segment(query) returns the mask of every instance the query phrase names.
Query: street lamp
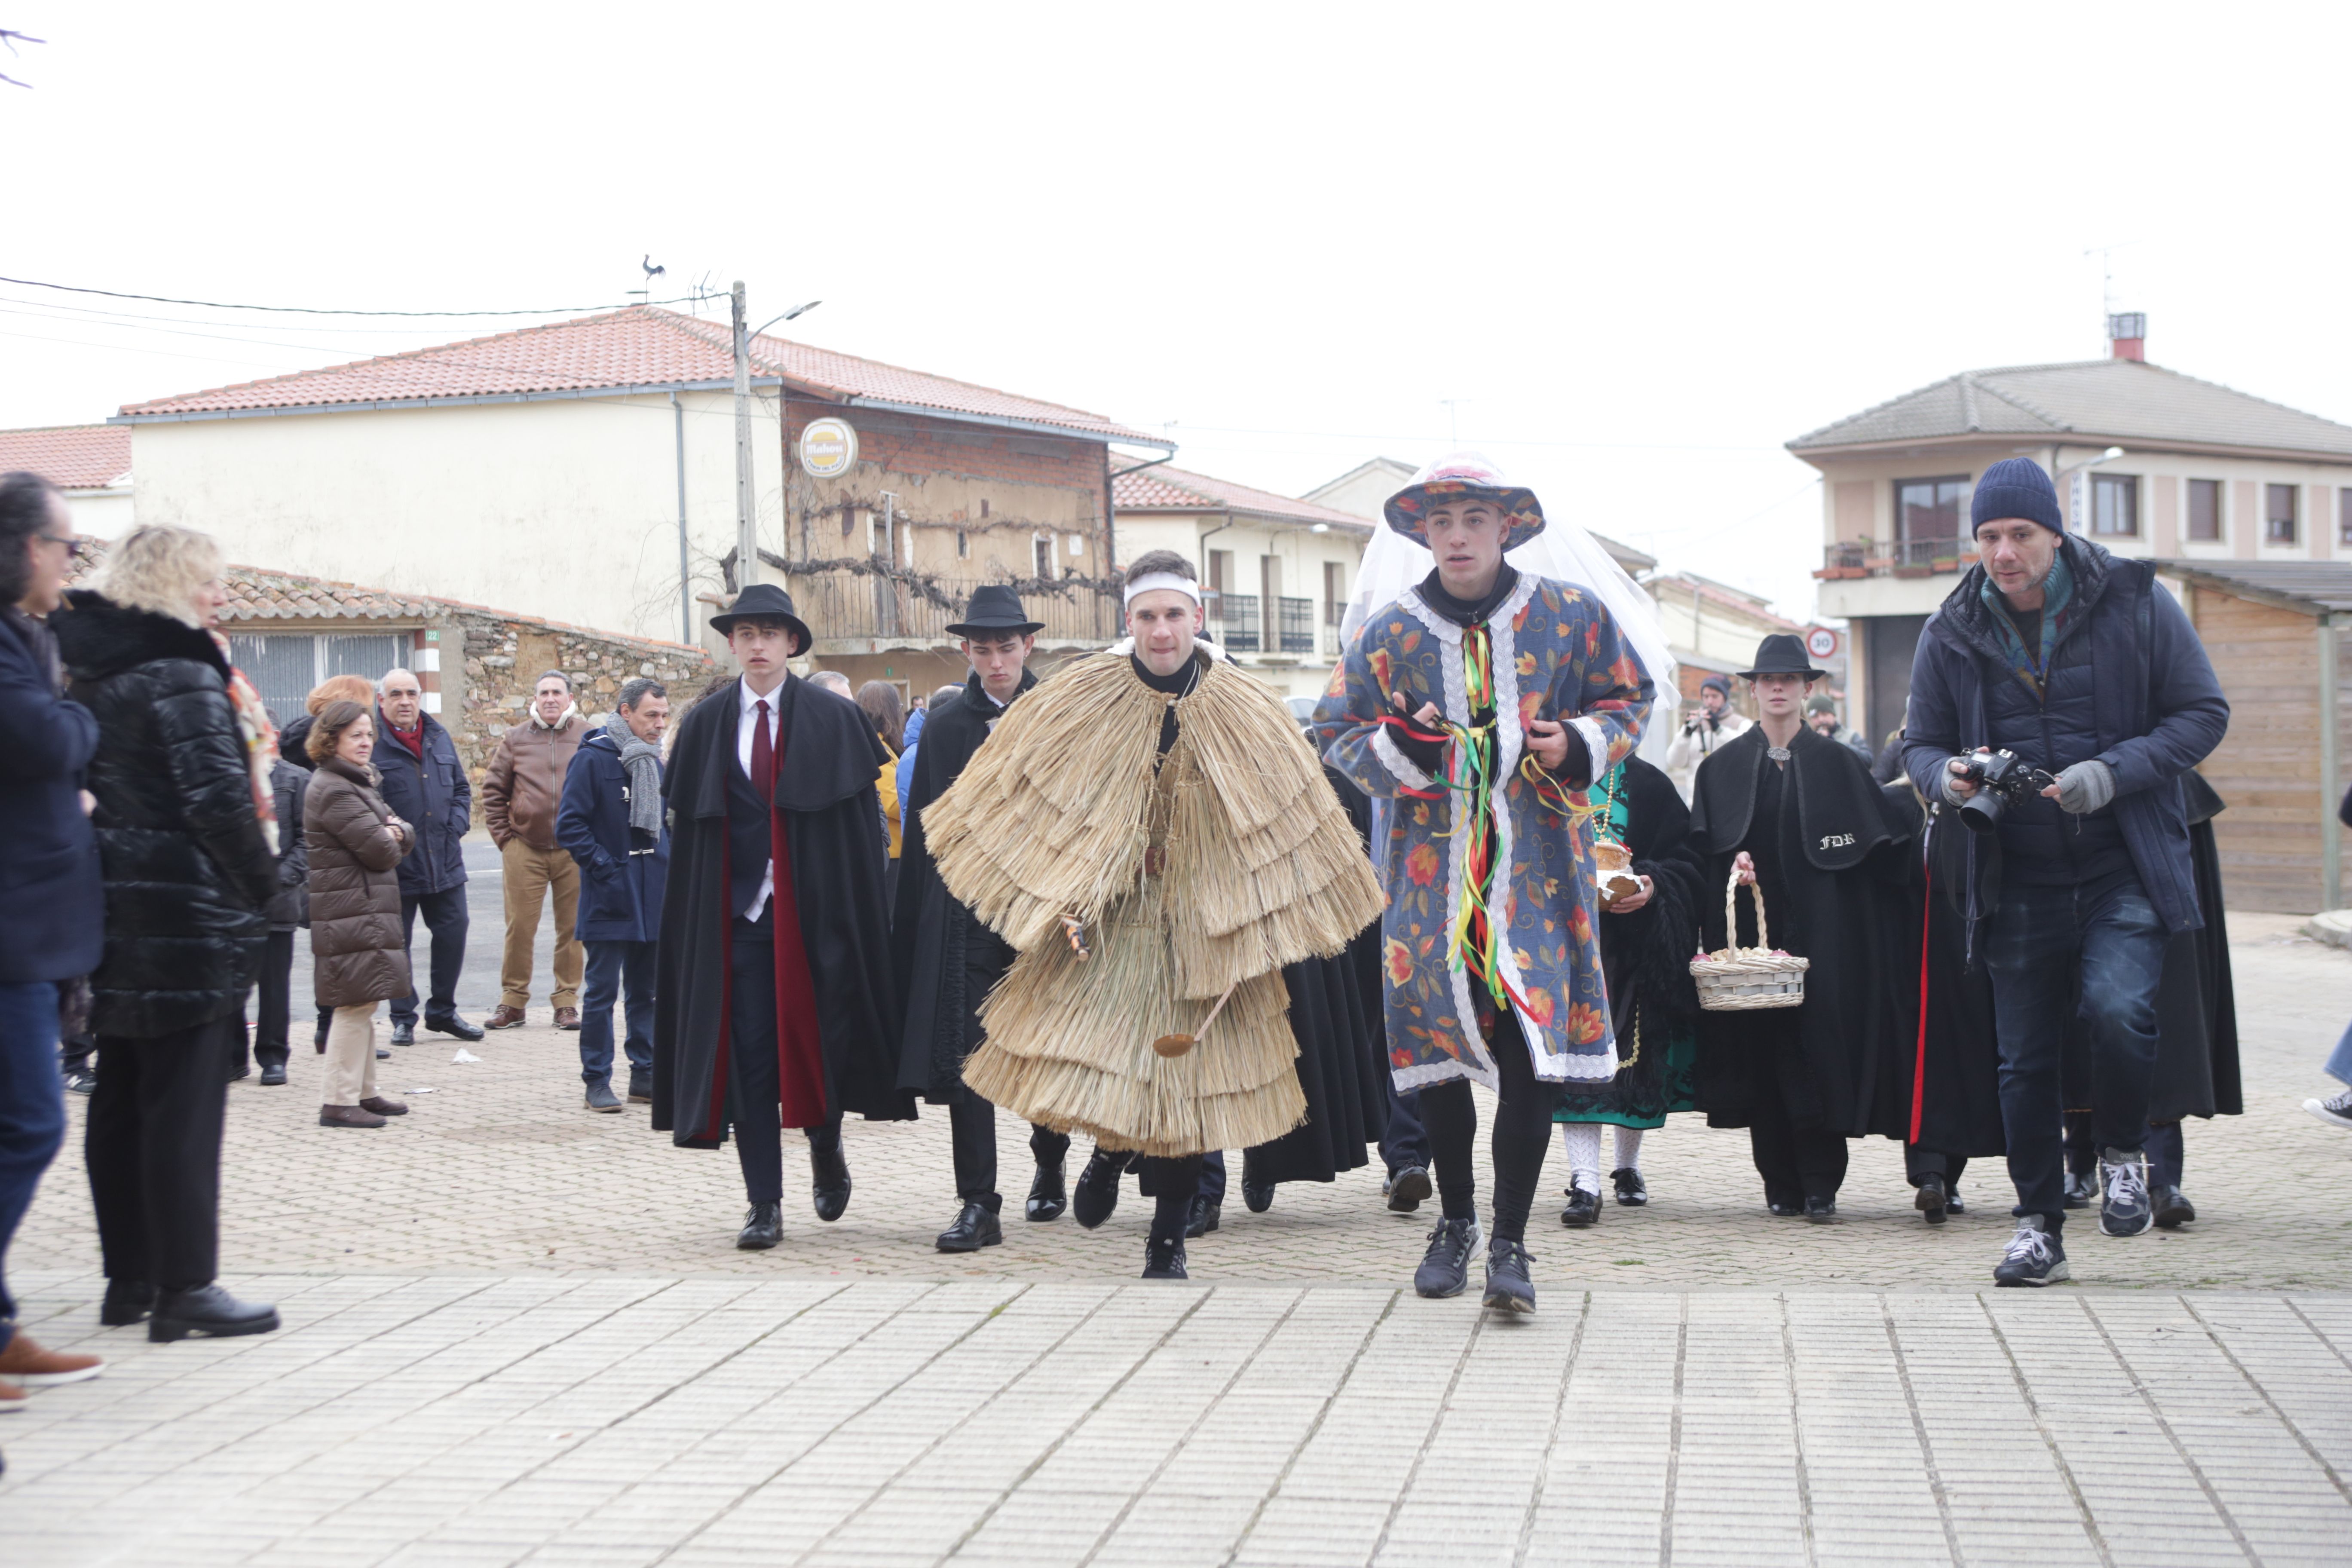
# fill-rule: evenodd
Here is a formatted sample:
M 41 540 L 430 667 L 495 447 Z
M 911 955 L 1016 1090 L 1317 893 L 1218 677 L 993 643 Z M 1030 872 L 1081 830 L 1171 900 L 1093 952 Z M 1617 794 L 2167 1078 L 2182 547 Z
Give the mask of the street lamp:
M 760 564 L 756 545 L 751 407 L 750 340 L 769 326 L 795 318 L 814 308 L 821 300 L 811 300 L 776 317 L 751 331 L 745 331 L 746 297 L 743 284 L 738 280 L 731 289 L 738 518 L 737 579 L 739 591 L 758 581 Z

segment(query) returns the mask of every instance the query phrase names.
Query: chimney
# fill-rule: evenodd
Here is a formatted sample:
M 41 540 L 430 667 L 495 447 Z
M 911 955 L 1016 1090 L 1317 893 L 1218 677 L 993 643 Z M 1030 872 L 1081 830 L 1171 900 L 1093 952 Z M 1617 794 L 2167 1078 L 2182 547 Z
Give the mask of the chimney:
M 2107 318 L 2107 331 L 2113 359 L 2145 362 L 2146 314 L 2141 312 L 2110 314 Z

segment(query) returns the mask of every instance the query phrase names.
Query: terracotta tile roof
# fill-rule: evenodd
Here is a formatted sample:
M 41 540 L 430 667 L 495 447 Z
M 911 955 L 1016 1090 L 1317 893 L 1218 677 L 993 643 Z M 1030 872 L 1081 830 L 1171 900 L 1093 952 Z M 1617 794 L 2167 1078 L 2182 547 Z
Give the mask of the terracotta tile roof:
M 632 309 L 124 406 L 121 415 L 132 418 L 497 396 L 732 383 L 733 368 L 729 326 L 653 307 Z M 838 401 L 887 403 L 995 422 L 1008 421 L 1103 439 L 1164 447 L 1161 439 L 1118 426 L 1100 415 L 764 335 L 752 342 L 753 374 Z
M 105 425 L 87 425 L 0 431 L 0 472 L 29 469 L 66 489 L 101 489 L 128 475 L 131 468 L 131 432 L 127 427 Z
M 1372 526 L 1366 519 L 1328 507 L 1160 464 L 1113 478 L 1114 504 L 1119 511 L 1171 511 L 1237 512 L 1304 524 L 1324 523 L 1334 529 L 1369 536 Z

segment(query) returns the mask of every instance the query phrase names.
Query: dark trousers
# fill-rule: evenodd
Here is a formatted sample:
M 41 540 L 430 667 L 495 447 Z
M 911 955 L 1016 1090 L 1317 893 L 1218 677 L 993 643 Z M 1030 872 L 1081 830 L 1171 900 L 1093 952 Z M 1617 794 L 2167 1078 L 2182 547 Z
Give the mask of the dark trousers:
M 1782 1093 L 1769 1087 L 1757 1099 L 1750 1127 L 1751 1156 L 1764 1184 L 1768 1202 L 1800 1207 L 1807 1197 L 1835 1198 L 1846 1174 L 1849 1155 L 1848 1140 L 1839 1131 L 1797 1127 L 1790 1119 Z
M 450 1017 L 456 1011 L 455 990 L 463 970 L 469 921 L 465 884 L 420 897 L 402 894 L 403 944 L 409 952 L 413 976 L 415 970 L 413 951 L 414 926 L 420 913 L 430 934 L 429 992 L 423 1013 L 427 1023 Z M 390 1016 L 394 1024 L 416 1024 L 418 998 L 414 992 L 391 1003 Z
M 62 1143 L 66 1124 L 62 1080 L 58 1065 L 59 990 L 54 982 L 0 984 L 0 1349 L 5 1349 L 15 1331 L 16 1305 L 5 1286 L 5 1265 L 7 1247 L 30 1205 L 40 1179 Z
M 982 1202 L 992 1214 L 1001 1211 L 994 1105 L 961 1083 L 949 1103 L 953 1165 L 960 1203 Z M 1068 1136 L 1032 1123 L 1029 1143 L 1033 1156 L 1039 1166 L 1058 1165 L 1066 1159 L 1071 1142 Z
M 583 1081 L 591 1085 L 609 1082 L 614 1064 L 614 1016 L 616 1003 L 625 990 L 625 1053 L 632 1084 L 651 1082 L 656 943 L 650 942 L 588 941 L 586 950 L 579 1045 Z
M 2126 870 L 2074 887 L 2007 886 L 1999 919 L 1989 922 L 1985 954 L 1992 984 L 2000 1064 L 2000 1090 L 2010 1173 L 2019 1195 L 2014 1215 L 2038 1215 L 2053 1234 L 2063 1227 L 2063 1061 L 2068 1016 L 2077 1006 L 2089 1032 L 2095 1135 L 2098 1146 L 2132 1153 L 2143 1149 L 2158 1037 L 2154 1004 L 2168 935 L 2133 872 Z
M 1428 1168 L 1431 1157 L 1428 1138 L 1421 1118 L 1420 1092 L 1400 1093 L 1394 1086 L 1393 1075 L 1383 1070 L 1383 1092 L 1387 1113 L 1379 1145 L 1386 1169 L 1391 1177 L 1406 1168 Z
M 738 919 L 732 924 L 729 1062 L 729 1113 L 749 1203 L 780 1202 L 782 1194 L 781 1111 L 772 919 L 765 918 L 757 924 Z M 803 1130 L 813 1154 L 836 1153 L 841 1146 L 841 1119 L 837 1110 L 824 1125 Z
M 217 1273 L 217 1218 L 220 1160 L 226 1097 L 225 1067 L 231 1058 L 233 1019 L 214 1021 L 153 1038 L 100 1037 L 96 1083 L 87 1115 L 85 1154 L 106 1277 L 111 1281 L 148 1284 L 167 1291 L 210 1284 Z
M 1204 1156 L 1199 1154 L 1176 1158 L 1150 1157 L 1139 1162 L 1146 1170 L 1146 1185 L 1154 1194 L 1154 1216 L 1149 1232 L 1153 1240 L 1181 1239 L 1188 1226 L 1192 1201 L 1200 1191 Z
M 1490 1047 L 1502 1082 L 1495 1115 L 1490 1151 L 1495 1177 L 1493 1237 L 1521 1242 L 1551 1138 L 1551 1118 L 1560 1086 L 1539 1081 L 1515 1019 L 1499 1019 Z M 1475 1217 L 1475 1196 L 1473 1167 L 1477 1116 L 1468 1080 L 1456 1079 L 1418 1091 L 1419 1113 L 1427 1136 L 1443 1212 L 1449 1220 Z
M 1948 1154 L 1913 1144 L 1906 1144 L 1905 1153 L 1906 1180 L 1909 1185 L 1917 1188 L 1923 1177 L 1932 1174 L 1943 1178 L 1948 1191 L 1955 1190 L 1969 1163 L 1968 1156 Z
M 286 1064 L 289 1060 L 290 982 L 294 952 L 294 931 L 272 930 L 268 936 L 257 982 L 257 1023 L 251 1037 L 251 1058 L 260 1067 Z M 240 1039 L 234 1065 L 243 1066 L 245 1052 Z

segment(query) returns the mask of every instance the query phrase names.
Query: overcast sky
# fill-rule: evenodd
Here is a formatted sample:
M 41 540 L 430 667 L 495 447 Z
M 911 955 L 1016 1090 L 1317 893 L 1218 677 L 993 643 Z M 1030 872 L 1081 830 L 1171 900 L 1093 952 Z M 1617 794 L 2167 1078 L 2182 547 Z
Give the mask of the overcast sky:
M 0 143 L 10 149 L 0 275 L 211 300 L 378 309 L 475 309 L 618 303 L 646 252 L 669 270 L 656 287 L 745 279 L 757 318 L 822 297 L 793 331 L 812 342 L 1097 410 L 1178 441 L 1177 464 L 1295 494 L 1380 453 L 1419 463 L 1460 438 L 1536 485 L 1550 510 L 1810 613 L 1821 491 L 1782 441 L 1956 370 L 2103 354 L 2101 246 L 2111 251 L 2116 308 L 2147 310 L 2155 362 L 2352 423 L 2346 173 L 2352 33 L 2346 5 L 431 5 L 373 8 L 0 0 L 0 24 L 48 40 L 0 63 Z M 477 334 L 497 322 L 427 323 L 416 331 L 118 303 L 0 284 L 0 427 L 100 419 L 123 403 Z

